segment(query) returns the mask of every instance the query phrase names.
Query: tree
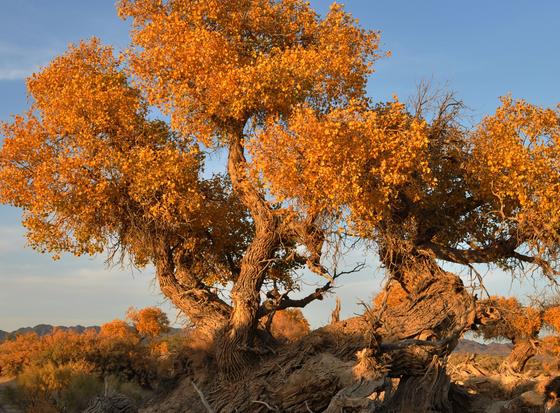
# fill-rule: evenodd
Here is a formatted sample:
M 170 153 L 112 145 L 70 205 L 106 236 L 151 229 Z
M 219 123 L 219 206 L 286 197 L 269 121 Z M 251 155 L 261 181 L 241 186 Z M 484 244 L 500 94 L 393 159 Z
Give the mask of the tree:
M 526 364 L 533 356 L 537 354 L 539 341 L 538 336 L 543 326 L 543 322 L 544 312 L 537 308 L 529 306 L 522 306 L 516 298 L 512 297 L 494 297 L 494 296 L 480 302 L 481 306 L 491 307 L 497 311 L 498 315 L 494 321 L 482 326 L 477 330 L 485 339 L 504 338 L 510 340 L 514 346 L 510 354 L 504 364 L 505 369 L 517 373 L 522 372 Z
M 139 338 L 135 330 L 127 323 L 124 320 L 116 319 L 115 320 L 105 323 L 100 327 L 100 336 L 113 340 L 114 339 L 120 339 L 126 341 L 131 341 L 135 342 L 139 340 Z
M 126 318 L 131 321 L 134 327 L 139 334 L 144 337 L 154 338 L 160 336 L 160 335 L 169 331 L 169 321 L 167 316 L 159 307 L 148 307 L 137 310 L 133 307 L 132 307 L 127 311 Z
M 261 319 L 277 311 L 301 307 L 323 297 L 343 271 L 325 266 L 326 247 L 333 239 L 358 238 L 376 245 L 389 279 L 372 321 L 376 338 L 371 352 L 390 351 L 389 376 L 400 378 L 398 390 L 385 403 L 394 411 L 451 411 L 445 362 L 461 334 L 477 322 L 476 301 L 457 275 L 443 269 L 442 262 L 464 265 L 495 264 L 512 271 L 539 268 L 549 277 L 556 276 L 560 219 L 558 153 L 560 113 L 504 97 L 498 110 L 472 130 L 460 124 L 461 103 L 449 94 L 436 101 L 422 88 L 414 105 L 408 107 L 397 100 L 375 104 L 364 91 L 380 53 L 378 33 L 364 29 L 336 3 L 323 18 L 302 0 L 165 1 L 153 0 L 121 0 L 118 5 L 120 17 L 132 19 L 132 47 L 118 59 L 95 39 L 73 47 L 27 82 L 33 102 L 29 112 L 2 127 L 5 140 L 0 156 L 0 200 L 23 208 L 30 243 L 42 251 L 75 253 L 122 252 L 138 266 L 153 263 L 161 289 L 214 344 L 222 373 L 238 377 L 256 358 Z M 326 279 L 324 286 L 298 300 L 290 295 L 299 286 L 292 270 L 305 266 Z M 203 177 L 204 153 L 218 148 L 227 152 L 227 176 Z M 170 125 L 147 115 L 153 106 L 170 117 Z M 230 305 L 219 289 L 231 284 Z M 268 289 L 265 302 L 260 295 Z
M 310 326 L 300 309 L 286 309 L 273 313 L 272 322 L 270 328 L 272 335 L 277 338 L 288 341 L 296 341 L 307 335 L 310 331 Z
M 291 269 L 304 264 L 332 280 L 320 264 L 326 215 L 317 209 L 302 214 L 271 200 L 258 174 L 259 162 L 247 162 L 245 153 L 250 144 L 264 140 L 266 131 L 296 113 L 338 113 L 358 119 L 364 115 L 375 129 L 361 151 L 370 151 L 385 125 L 384 118 L 367 109 L 364 93 L 366 79 L 377 56 L 378 34 L 364 30 L 338 5 L 322 20 L 305 2 L 240 1 L 232 2 L 121 2 L 120 15 L 132 17 L 135 49 L 125 58 L 115 58 L 111 49 L 94 40 L 74 46 L 27 82 L 33 101 L 30 111 L 4 126 L 5 143 L 2 149 L 2 201 L 24 208 L 30 243 L 42 251 L 78 253 L 125 252 L 139 267 L 153 262 L 162 291 L 209 337 L 220 331 L 219 360 L 225 372 L 236 375 L 252 355 L 241 348 L 252 348 L 258 319 L 276 310 L 303 305 L 323 295 L 331 283 L 300 301 L 285 295 L 274 307 L 260 306 L 260 291 L 266 281 L 292 287 Z M 199 176 L 203 162 L 202 145 L 228 149 L 228 178 L 216 177 L 207 181 Z M 162 122 L 148 119 L 149 104 L 154 104 L 171 117 L 173 132 Z M 231 308 L 212 287 L 233 282 Z M 390 105 L 396 128 L 407 121 L 401 104 Z M 414 162 L 388 169 L 402 180 Z M 349 139 L 355 140 L 367 126 L 358 124 Z M 185 72 L 168 73 L 171 67 L 189 67 Z M 418 145 L 418 139 L 403 139 L 403 144 Z M 187 42 L 170 41 L 175 36 L 189 38 Z M 132 86 L 126 75 L 132 76 L 141 89 Z M 379 153 L 377 158 L 390 158 L 392 154 Z M 160 59 L 162 47 L 167 50 L 165 60 Z M 152 86 L 162 81 L 159 92 Z M 302 254 L 296 245 L 307 246 Z

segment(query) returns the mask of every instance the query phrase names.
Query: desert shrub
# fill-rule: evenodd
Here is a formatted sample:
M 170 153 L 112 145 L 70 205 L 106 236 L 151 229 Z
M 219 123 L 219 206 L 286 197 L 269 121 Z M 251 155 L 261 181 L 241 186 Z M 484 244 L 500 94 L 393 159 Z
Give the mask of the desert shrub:
M 288 309 L 287 310 L 277 311 L 274 315 L 271 327 L 271 332 L 274 337 L 281 340 L 290 341 L 295 341 L 307 335 L 310 331 L 310 326 L 300 309 Z
M 22 335 L 0 343 L 0 375 L 17 376 L 15 389 L 8 390 L 10 396 L 23 410 L 35 412 L 66 412 L 81 411 L 92 397 L 101 392 L 103 379 L 112 377 L 111 388 L 138 401 L 142 400 L 151 390 L 172 379 L 184 370 L 186 349 L 184 335 L 160 335 L 168 330 L 167 318 L 150 308 L 149 311 L 138 310 L 134 319 L 138 329 L 121 320 L 114 320 L 103 325 L 99 332 L 92 329 L 81 334 L 70 331 L 55 330 L 50 334 L 40 337 L 33 333 Z
M 87 361 L 93 364 L 96 372 L 101 376 L 110 375 L 114 375 L 125 381 L 135 381 L 144 387 L 151 387 L 151 383 L 156 379 L 156 360 L 150 357 L 150 349 L 147 345 L 135 340 L 129 340 L 118 337 L 106 337 L 100 336 L 96 346 L 86 355 Z
M 17 386 L 8 390 L 6 395 L 10 401 L 27 412 L 78 412 L 84 409 L 90 399 L 102 391 L 102 383 L 92 372 L 92 367 L 85 362 L 57 365 L 53 363 L 47 363 L 41 366 L 35 365 L 25 367 L 18 377 L 16 382 Z
M 82 334 L 70 331 L 55 330 L 50 334 L 40 337 L 33 333 L 18 336 L 14 339 L 5 341 L 0 344 L 0 374 L 5 375 L 14 376 L 20 374 L 26 367 L 33 366 L 43 366 L 48 364 L 52 364 L 56 366 L 84 361 L 86 360 L 86 355 L 95 348 L 98 339 L 97 334 L 93 331 L 88 331 Z
M 115 376 L 107 376 L 107 385 L 111 392 L 114 392 L 126 395 L 129 398 L 138 404 L 142 403 L 152 396 L 151 392 L 143 388 L 136 382 L 124 381 Z
M 148 307 L 138 310 L 131 306 L 127 313 L 127 319 L 131 321 L 134 327 L 139 334 L 144 337 L 154 338 L 160 336 L 160 335 L 169 331 L 169 321 L 167 315 L 160 309 L 156 307 Z
M 39 349 L 41 342 L 40 338 L 34 333 L 30 333 L 28 334 L 20 335 L 12 339 L 3 341 L 0 345 L 0 375 L 9 376 L 14 376 L 18 374 L 22 371 L 24 366 L 29 365 Z

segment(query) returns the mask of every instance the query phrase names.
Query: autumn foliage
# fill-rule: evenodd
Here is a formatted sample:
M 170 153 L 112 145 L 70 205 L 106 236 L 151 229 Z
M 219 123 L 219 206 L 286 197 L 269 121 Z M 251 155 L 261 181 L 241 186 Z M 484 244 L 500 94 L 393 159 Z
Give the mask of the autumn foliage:
M 511 341 L 514 346 L 507 362 L 513 367 L 514 372 L 520 373 L 529 359 L 538 354 L 547 354 L 557 357 L 560 352 L 559 320 L 560 308 L 557 304 L 523 305 L 514 297 L 505 297 L 493 296 L 480 302 L 479 306 L 493 309 L 493 319 L 477 327 L 477 333 L 486 339 L 506 339 Z
M 148 307 L 138 310 L 132 307 L 127 312 L 126 317 L 133 325 L 139 335 L 144 337 L 155 338 L 169 331 L 169 321 L 166 314 L 158 307 Z
M 307 335 L 310 331 L 310 326 L 300 309 L 288 309 L 275 313 L 271 326 L 271 332 L 273 336 L 279 339 L 289 341 L 296 341 Z
M 73 411 L 78 407 L 85 408 L 90 399 L 103 391 L 103 379 L 109 377 L 116 381 L 115 385 L 127 385 L 136 391 L 137 395 L 156 389 L 179 374 L 183 372 L 182 362 L 186 349 L 186 339 L 182 333 L 176 336 L 163 336 L 169 327 L 165 314 L 153 306 L 143 309 L 130 311 L 128 315 L 133 314 L 145 323 L 147 330 L 140 329 L 119 319 L 103 324 L 98 332 L 94 329 L 86 330 L 83 334 L 71 331 L 55 330 L 51 334 L 40 337 L 33 332 L 0 342 L 0 376 L 16 376 L 18 386 L 15 396 L 30 411 L 58 411 L 62 409 Z M 82 400 L 73 400 L 77 397 Z
M 499 315 L 495 321 L 480 327 L 480 333 L 486 339 L 504 338 L 512 341 L 521 339 L 536 338 L 543 326 L 543 314 L 540 309 L 529 306 L 524 306 L 514 297 L 509 297 L 493 296 L 483 302 L 485 305 L 489 305 L 496 309 Z

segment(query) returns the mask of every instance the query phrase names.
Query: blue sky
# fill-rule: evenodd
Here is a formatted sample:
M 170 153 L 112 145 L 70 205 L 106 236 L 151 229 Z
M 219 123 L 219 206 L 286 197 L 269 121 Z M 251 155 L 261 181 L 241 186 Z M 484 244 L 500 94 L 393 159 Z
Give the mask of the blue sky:
M 560 39 L 560 2 L 505 0 L 460 2 L 447 0 L 401 1 L 347 0 L 346 7 L 365 27 L 381 30 L 383 50 L 391 50 L 393 56 L 380 61 L 368 87 L 369 95 L 376 100 L 388 100 L 394 93 L 404 100 L 413 93 L 418 82 L 426 79 L 454 90 L 466 102 L 474 121 L 495 109 L 499 96 L 510 93 L 540 105 L 551 106 L 560 102 L 560 55 L 557 50 Z M 17 210 L 0 206 L 0 329 L 7 330 L 43 322 L 55 324 L 97 324 L 123 315 L 127 307 L 160 304 L 163 300 L 153 282 L 152 271 L 133 272 L 129 269 L 107 269 L 102 258 L 77 258 L 65 256 L 57 262 L 26 248 Z M 117 18 L 112 0 L 0 0 L 0 119 L 4 120 L 26 109 L 25 77 L 65 50 L 68 44 L 95 35 L 121 49 L 128 44 L 128 25 Z M 355 304 L 359 299 L 367 301 L 379 287 L 382 277 L 376 269 L 375 259 L 368 255 L 369 269 L 346 280 L 337 292 L 343 299 L 343 315 L 348 316 L 360 309 Z M 491 291 L 504 294 L 533 292 L 533 287 L 529 281 L 522 288 L 505 274 L 491 270 L 485 282 Z M 328 319 L 333 299 L 309 307 L 305 313 L 315 326 Z M 329 1 L 314 0 L 310 3 L 323 13 L 328 9 Z M 164 304 L 173 319 L 173 309 Z M 357 258 L 358 252 L 347 261 Z

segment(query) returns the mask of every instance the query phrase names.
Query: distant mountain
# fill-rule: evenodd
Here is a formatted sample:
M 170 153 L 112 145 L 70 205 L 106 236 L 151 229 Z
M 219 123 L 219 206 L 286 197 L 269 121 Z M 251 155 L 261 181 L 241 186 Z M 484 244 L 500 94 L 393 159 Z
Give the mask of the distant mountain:
M 48 335 L 48 334 L 52 333 L 54 329 L 57 329 L 65 331 L 73 331 L 81 334 L 87 329 L 92 328 L 99 332 L 100 326 L 93 326 L 85 327 L 80 325 L 67 327 L 68 326 L 54 326 L 46 324 L 40 324 L 33 327 L 23 327 L 18 329 L 11 332 L 0 330 L 0 341 L 4 340 L 9 336 L 15 336 L 19 335 L 33 332 L 40 336 Z
M 36 333 L 38 336 L 42 336 L 47 335 L 52 333 L 54 329 L 58 329 L 64 331 L 73 331 L 81 334 L 88 329 L 94 329 L 99 332 L 100 328 L 99 326 L 91 326 L 85 327 L 80 325 L 67 327 L 68 326 L 54 326 L 47 324 L 40 324 L 33 327 L 23 327 L 18 329 L 11 332 L 0 330 L 0 341 L 2 341 L 11 336 L 11 337 L 32 332 Z M 183 329 L 171 327 L 169 334 L 175 334 L 180 333 Z
M 477 354 L 498 355 L 507 355 L 511 352 L 512 344 L 500 343 L 490 343 L 486 344 L 471 340 L 465 339 L 461 339 L 458 344 L 454 351 L 461 353 L 473 353 Z

